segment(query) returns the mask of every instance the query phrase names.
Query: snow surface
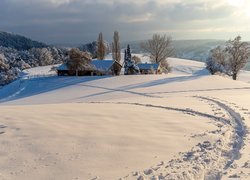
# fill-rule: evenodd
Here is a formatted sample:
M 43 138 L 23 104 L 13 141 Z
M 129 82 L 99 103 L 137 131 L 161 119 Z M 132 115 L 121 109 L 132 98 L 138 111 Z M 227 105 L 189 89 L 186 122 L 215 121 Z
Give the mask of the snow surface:
M 171 74 L 157 75 L 147 75 L 87 77 L 57 77 L 54 72 L 50 72 L 51 66 L 28 70 L 25 75 L 18 80 L 0 89 L 0 114 L 0 142 L 1 146 L 0 179 L 98 179 L 224 179 L 233 178 L 248 179 L 250 175 L 249 143 L 250 111 L 250 83 L 250 73 L 242 70 L 239 81 L 234 81 L 227 77 L 209 75 L 205 68 L 204 63 L 180 59 L 170 58 L 169 63 L 173 68 Z M 148 60 L 145 56 L 143 62 Z

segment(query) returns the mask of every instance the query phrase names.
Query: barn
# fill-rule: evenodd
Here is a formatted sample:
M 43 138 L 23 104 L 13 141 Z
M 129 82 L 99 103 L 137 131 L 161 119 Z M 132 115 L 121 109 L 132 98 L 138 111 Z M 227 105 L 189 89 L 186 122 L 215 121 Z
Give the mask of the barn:
M 159 74 L 161 73 L 161 69 L 159 64 L 155 63 L 140 63 L 139 65 L 138 63 L 139 70 L 140 68 L 140 73 L 143 74 Z
M 92 60 L 91 62 L 91 66 L 92 68 L 82 70 L 78 70 L 78 75 L 81 76 L 93 76 L 100 75 L 98 76 L 107 75 L 120 75 L 121 69 L 122 69 L 122 65 L 118 62 L 114 60 Z M 76 76 L 77 73 L 76 70 L 73 70 L 69 69 L 66 63 L 65 63 L 57 67 L 57 72 L 58 76 Z

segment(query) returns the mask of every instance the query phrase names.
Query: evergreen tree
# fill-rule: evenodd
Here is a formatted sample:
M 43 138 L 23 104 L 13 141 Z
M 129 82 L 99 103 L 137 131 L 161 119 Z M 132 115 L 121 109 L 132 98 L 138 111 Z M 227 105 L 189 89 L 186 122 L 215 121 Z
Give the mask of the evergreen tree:
M 127 60 L 127 50 L 125 48 L 124 55 L 124 64 Z
M 130 47 L 129 43 L 127 46 L 127 58 L 131 60 L 132 58 Z
M 134 60 L 132 60 L 132 56 L 131 54 L 130 47 L 128 44 L 127 49 L 126 51 L 125 49 L 124 60 L 125 65 L 125 70 L 124 74 L 126 75 L 137 74 L 140 72 L 139 69 L 140 68 L 136 65 Z

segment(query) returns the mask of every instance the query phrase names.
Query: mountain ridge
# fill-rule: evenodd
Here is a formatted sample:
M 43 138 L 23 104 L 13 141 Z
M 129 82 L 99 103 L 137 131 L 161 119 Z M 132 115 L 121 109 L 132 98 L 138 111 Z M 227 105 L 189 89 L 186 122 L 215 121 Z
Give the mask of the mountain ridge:
M 0 46 L 4 47 L 11 48 L 18 50 L 28 50 L 32 48 L 39 48 L 48 47 L 48 45 L 42 42 L 35 41 L 31 39 L 21 35 L 16 34 L 9 32 L 1 31 L 0 29 Z

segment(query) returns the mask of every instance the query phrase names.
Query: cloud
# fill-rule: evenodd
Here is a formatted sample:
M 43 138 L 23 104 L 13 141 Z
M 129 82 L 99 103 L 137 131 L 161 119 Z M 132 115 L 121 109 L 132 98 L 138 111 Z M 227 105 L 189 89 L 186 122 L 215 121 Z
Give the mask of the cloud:
M 247 8 L 250 7 L 249 2 L 243 1 L 245 8 L 232 4 L 232 0 L 222 0 L 218 2 L 218 0 L 195 0 L 191 1 L 181 0 L 118 0 L 47 0 L 1 0 L 0 15 L 0 27 L 4 30 L 11 31 L 22 34 L 41 41 L 52 43 L 62 42 L 81 43 L 91 41 L 96 39 L 98 33 L 102 31 L 107 40 L 111 40 L 114 29 L 120 32 L 122 40 L 126 41 L 144 39 L 148 38 L 154 33 L 167 33 L 179 39 L 196 38 L 194 39 L 219 37 L 227 40 L 232 33 L 221 33 L 225 29 L 233 30 L 233 27 L 240 27 L 237 29 L 244 29 L 244 33 L 247 34 L 248 25 L 246 23 L 250 16 L 247 16 Z

